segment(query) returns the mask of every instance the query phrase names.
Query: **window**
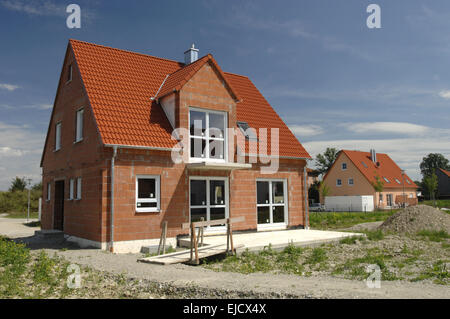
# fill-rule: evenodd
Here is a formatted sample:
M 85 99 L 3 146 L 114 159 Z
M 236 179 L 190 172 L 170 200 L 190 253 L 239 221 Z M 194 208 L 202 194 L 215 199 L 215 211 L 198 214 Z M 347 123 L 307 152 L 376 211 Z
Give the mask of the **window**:
M 190 177 L 190 218 L 191 222 L 202 221 L 202 217 L 204 221 L 224 219 L 228 217 L 228 193 L 228 182 L 227 178 L 219 177 Z M 216 228 L 221 225 L 210 226 L 211 229 Z
M 77 190 L 76 199 L 79 200 L 82 198 L 82 179 L 83 178 L 79 177 L 77 179 Z
M 398 184 L 402 184 L 401 183 L 396 177 L 395 180 Z
M 348 185 L 352 185 L 350 186 L 354 185 L 354 181 L 353 178 L 349 178 L 348 181 Z
M 72 177 L 72 179 L 70 179 L 69 186 L 69 199 L 72 200 L 74 199 L 74 187 L 75 181 Z
M 286 182 L 282 180 L 257 180 L 257 221 L 258 225 L 277 224 L 286 223 L 287 219 L 287 199 Z
M 256 130 L 250 127 L 247 122 L 237 122 L 237 125 L 247 140 L 252 140 L 257 141 L 258 139 L 256 134 Z
M 55 151 L 58 151 L 61 147 L 61 123 L 57 123 L 55 129 Z
M 412 194 L 411 192 L 409 195 L 409 198 L 413 198 L 414 196 L 413 192 Z
M 197 158 L 224 161 L 226 156 L 225 147 L 226 136 L 225 132 L 226 124 L 226 113 L 222 112 L 198 110 L 199 109 L 191 109 L 189 113 L 190 123 L 190 158 Z
M 387 202 L 387 206 L 392 206 L 393 203 L 392 198 L 393 197 L 392 194 L 387 194 L 386 197 Z
M 389 179 L 388 179 L 385 177 L 382 178 L 388 183 L 390 183 Z
M 381 192 L 379 195 L 379 202 L 382 203 L 383 201 L 383 195 Z
M 346 170 L 347 168 L 347 164 L 346 163 L 342 163 L 341 168 L 342 166 L 342 170 Z
M 160 176 L 140 175 L 136 177 L 136 212 L 158 212 L 160 209 Z
M 72 81 L 73 69 L 72 65 L 71 63 L 68 67 L 67 79 L 67 83 L 68 82 Z
M 406 181 L 408 184 L 412 184 L 411 183 L 407 178 Z
M 339 186 L 343 185 L 342 184 L 342 180 L 341 179 L 337 179 L 336 181 L 336 185 Z
M 50 201 L 51 197 L 51 184 L 49 183 L 47 183 L 47 201 Z
M 82 140 L 83 138 L 83 119 L 84 109 L 81 109 L 77 111 L 76 116 L 76 127 L 75 142 L 78 142 Z

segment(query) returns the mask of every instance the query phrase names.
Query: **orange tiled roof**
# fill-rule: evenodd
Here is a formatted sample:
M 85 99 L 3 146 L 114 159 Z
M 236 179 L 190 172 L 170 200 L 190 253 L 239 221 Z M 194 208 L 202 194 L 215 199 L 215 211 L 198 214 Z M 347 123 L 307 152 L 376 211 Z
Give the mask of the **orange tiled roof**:
M 243 76 L 222 72 L 210 54 L 187 66 L 182 63 L 170 60 L 70 39 L 69 43 L 73 50 L 88 97 L 90 101 L 102 140 L 106 144 L 113 144 L 167 148 L 173 147 L 175 143 L 171 138 L 172 128 L 160 105 L 151 99 L 161 87 L 158 97 L 162 97 L 174 90 L 179 90 L 182 86 L 199 68 L 205 61 L 211 61 L 225 78 L 233 95 L 242 102 L 237 103 L 237 120 L 248 122 L 250 126 L 256 129 L 277 127 L 280 131 L 280 156 L 310 158 L 308 153 L 273 109 L 249 79 Z M 164 85 L 160 86 L 166 78 Z
M 376 153 L 376 158 L 379 166 L 372 162 L 371 157 L 369 152 L 354 151 L 348 150 L 342 150 L 341 152 L 345 154 L 367 179 L 370 182 L 375 182 L 375 176 L 379 176 L 381 180 L 384 184 L 384 188 L 399 188 L 403 187 L 401 169 L 387 154 L 380 153 Z M 405 188 L 417 188 L 417 186 L 405 173 Z M 383 179 L 388 178 L 389 182 Z
M 450 177 L 450 171 L 445 170 L 441 168 L 439 168 L 441 171 L 449 177 Z

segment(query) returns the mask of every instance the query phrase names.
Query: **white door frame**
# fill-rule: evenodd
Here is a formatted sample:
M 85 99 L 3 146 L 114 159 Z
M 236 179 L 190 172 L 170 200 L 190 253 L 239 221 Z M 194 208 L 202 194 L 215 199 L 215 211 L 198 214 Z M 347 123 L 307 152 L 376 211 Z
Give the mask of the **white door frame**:
M 225 218 L 229 218 L 229 188 L 228 177 L 218 176 L 190 176 L 189 179 L 189 221 L 191 221 L 191 208 L 206 208 L 207 220 L 210 221 L 210 209 L 218 206 L 213 204 L 213 207 L 211 207 L 210 202 L 210 185 L 209 180 L 217 180 L 224 181 L 225 191 Z M 197 206 L 191 207 L 191 180 L 202 180 L 206 181 L 206 205 Z M 205 232 L 222 232 L 226 230 L 226 226 L 209 226 L 205 228 Z
M 256 211 L 257 229 L 258 231 L 262 230 L 283 229 L 287 229 L 289 215 L 288 210 L 288 206 L 289 201 L 288 194 L 287 179 L 281 179 L 273 178 L 275 179 L 267 178 L 257 178 L 255 184 L 256 182 Z M 269 182 L 269 204 L 258 204 L 257 201 L 258 196 L 257 191 L 257 182 Z M 272 182 L 282 182 L 283 184 L 284 201 L 284 205 L 274 204 L 272 202 L 273 198 L 272 197 Z M 258 207 L 266 207 L 269 206 L 270 216 L 270 223 L 266 224 L 258 224 Z M 284 206 L 284 222 L 280 223 L 273 223 L 273 206 Z

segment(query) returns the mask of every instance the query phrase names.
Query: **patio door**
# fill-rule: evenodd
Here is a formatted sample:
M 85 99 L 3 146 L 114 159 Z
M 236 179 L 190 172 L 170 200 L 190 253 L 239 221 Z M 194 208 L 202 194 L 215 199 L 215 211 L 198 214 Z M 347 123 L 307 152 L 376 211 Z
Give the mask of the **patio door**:
M 200 221 L 202 217 L 206 221 L 228 218 L 229 214 L 228 185 L 228 179 L 221 177 L 190 177 L 190 221 Z M 224 226 L 214 226 L 209 228 L 209 230 L 216 230 L 221 228 Z
M 288 225 L 287 185 L 285 180 L 263 180 L 257 179 L 257 217 L 258 229 L 271 228 L 284 228 Z

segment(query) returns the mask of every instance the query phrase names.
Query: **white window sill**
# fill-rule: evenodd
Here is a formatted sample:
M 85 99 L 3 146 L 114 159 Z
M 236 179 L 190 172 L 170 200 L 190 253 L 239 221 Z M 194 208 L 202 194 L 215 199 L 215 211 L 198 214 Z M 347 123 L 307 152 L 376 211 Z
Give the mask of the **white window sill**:
M 59 151 L 60 150 L 62 149 L 60 148 L 56 149 L 53 150 L 54 153 Z
M 66 81 L 66 85 L 72 82 L 72 78 L 71 80 Z
M 83 141 L 83 138 L 80 139 L 75 141 L 74 140 L 73 144 L 76 144 Z
M 146 210 L 136 209 L 136 213 L 160 213 L 161 211 L 160 209 L 152 210 Z

